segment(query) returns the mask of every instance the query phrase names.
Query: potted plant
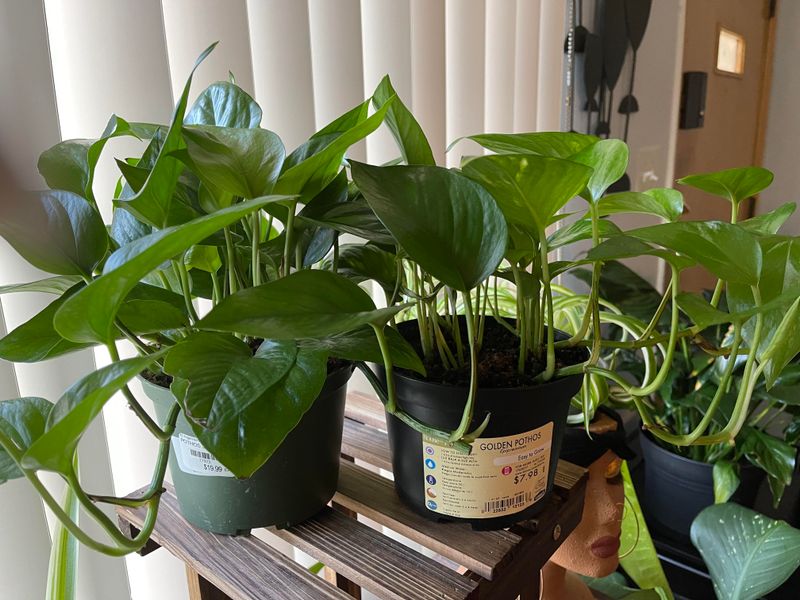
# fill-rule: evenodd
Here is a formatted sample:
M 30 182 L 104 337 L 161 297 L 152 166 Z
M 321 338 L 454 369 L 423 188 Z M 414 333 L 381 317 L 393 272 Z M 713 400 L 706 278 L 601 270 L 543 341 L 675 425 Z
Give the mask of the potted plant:
M 766 474 L 775 506 L 780 502 L 785 487 L 791 483 L 795 465 L 798 426 L 795 406 L 800 390 L 800 367 L 795 359 L 787 365 L 769 390 L 764 380 L 758 380 L 753 391 L 753 401 L 748 409 L 744 425 L 733 444 L 722 443 L 707 445 L 678 446 L 646 434 L 641 439 L 645 463 L 644 499 L 650 519 L 656 522 L 660 531 L 688 542 L 691 522 L 705 506 L 730 499 L 749 508 L 753 506 L 761 483 Z M 717 323 L 702 331 L 704 350 L 701 345 L 684 346 L 673 365 L 673 371 L 652 399 L 653 416 L 660 425 L 673 431 L 687 433 L 695 429 L 702 420 L 721 384 L 721 377 L 729 363 L 729 357 L 706 353 L 708 349 L 723 346 L 731 331 L 731 323 Z M 601 292 L 618 306 L 624 303 L 635 312 L 637 306 L 645 311 L 658 303 L 659 294 L 652 286 L 622 265 L 611 262 L 601 277 Z M 742 387 L 743 363 L 740 358 L 730 377 L 729 390 L 723 395 L 721 412 L 711 421 L 710 430 L 715 432 L 725 426 L 724 417 L 730 413 L 737 392 Z M 635 355 L 627 354 L 618 361 L 619 369 L 642 376 L 642 364 Z M 721 307 L 726 305 L 724 294 L 720 300 Z M 712 295 L 709 291 L 705 298 L 710 300 Z M 612 387 L 612 400 L 616 390 Z
M 296 226 L 297 213 L 346 200 L 348 190 L 340 167 L 347 148 L 377 128 L 391 104 L 369 116 L 367 102 L 344 114 L 288 156 L 278 136 L 260 127 L 261 109 L 235 84 L 222 81 L 207 88 L 187 111 L 190 76 L 168 126 L 132 123 L 114 116 L 100 140 L 62 142 L 44 153 L 38 166 L 52 190 L 3 204 L 0 232 L 26 260 L 54 277 L 1 291 L 46 291 L 56 296 L 47 308 L 0 340 L 0 357 L 16 361 L 39 361 L 98 344 L 107 347 L 113 361 L 73 385 L 54 405 L 42 398 L 21 398 L 0 404 L 1 479 L 26 476 L 73 535 L 93 548 L 116 556 L 137 550 L 146 541 L 154 525 L 168 460 L 182 510 L 189 521 L 213 531 L 232 533 L 272 524 L 285 526 L 311 516 L 333 496 L 337 479 L 345 390 L 352 368 L 348 358 L 375 359 L 380 355 L 377 343 L 335 347 L 325 338 L 389 319 L 400 308 L 376 309 L 366 293 L 347 278 L 320 267 L 319 260 L 339 243 L 332 229 Z M 160 446 L 150 489 L 134 500 L 84 491 L 76 466 L 78 441 L 105 404 L 118 390 Z M 223 305 L 227 297 L 247 298 L 268 280 L 292 296 L 290 304 L 258 307 L 259 313 L 276 319 L 270 327 L 253 330 L 245 326 L 230 335 L 204 326 L 193 300 L 206 296 L 213 306 Z M 94 170 L 106 140 L 124 134 L 149 141 L 140 159 L 117 161 L 121 172 L 112 225 L 105 227 L 91 189 Z M 112 545 L 90 537 L 39 482 L 38 471 L 55 471 L 64 479 L 80 505 L 111 537 Z M 100 508 L 101 504 L 147 506 L 147 523 L 133 541 L 126 539 Z M 128 388 L 128 381 L 141 374 L 159 416 L 157 423 Z M 139 356 L 121 359 L 116 345 L 121 338 L 131 342 Z M 313 317 L 299 318 L 293 306 L 311 310 Z M 298 335 L 287 336 L 281 320 L 294 325 Z

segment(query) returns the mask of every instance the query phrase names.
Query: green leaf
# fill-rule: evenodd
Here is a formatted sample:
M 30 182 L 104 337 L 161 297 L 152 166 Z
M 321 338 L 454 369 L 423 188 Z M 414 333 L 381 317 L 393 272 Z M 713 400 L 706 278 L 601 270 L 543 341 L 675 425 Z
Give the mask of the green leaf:
M 397 306 L 377 310 L 370 296 L 355 283 L 342 276 L 327 271 L 315 270 L 301 270 L 283 278 L 252 288 L 244 289 L 226 298 L 198 323 L 199 328 L 217 331 L 234 332 L 266 339 L 295 339 L 309 337 L 324 337 L 352 330 L 367 324 L 382 325 L 405 306 Z
M 587 258 L 585 262 L 589 263 L 600 260 L 605 261 L 617 260 L 647 255 L 656 256 L 675 266 L 679 270 L 695 265 L 696 261 L 691 257 L 674 253 L 670 251 L 657 249 L 633 237 L 629 237 L 623 233 L 611 237 L 593 248 L 587 253 Z
M 193 430 L 202 443 L 218 460 L 238 477 L 249 477 L 266 462 L 315 401 L 323 387 L 326 376 L 326 353 L 299 349 L 293 364 L 282 378 L 265 392 L 262 396 L 216 430 L 207 429 L 192 423 Z
M 737 465 L 733 462 L 721 459 L 716 461 L 713 467 L 713 483 L 715 503 L 719 504 L 727 502 L 735 492 L 739 486 L 740 482 Z
M 770 235 L 778 233 L 780 228 L 796 210 L 796 204 L 792 202 L 788 202 L 774 210 L 739 222 L 739 225 L 752 233 L 756 235 Z
M 0 340 L 0 358 L 13 362 L 29 363 L 41 361 L 91 346 L 87 343 L 77 343 L 65 339 L 55 330 L 53 322 L 54 316 L 60 307 L 71 297 L 80 290 L 84 288 L 86 284 L 78 283 L 30 319 L 17 327 Z
M 677 220 L 683 211 L 683 196 L 675 190 L 667 188 L 658 188 L 640 192 L 623 192 L 607 195 L 601 198 L 598 203 L 598 214 L 602 216 L 619 213 L 633 213 L 654 215 L 671 222 Z
M 285 154 L 283 143 L 277 135 L 265 129 L 230 128 L 207 125 L 183 127 L 183 133 L 193 170 L 202 181 L 216 188 L 244 198 L 249 199 L 270 194 L 278 178 Z
M 184 119 L 184 125 L 214 125 L 222 127 L 239 128 L 258 128 L 262 118 L 262 110 L 252 97 L 241 88 L 232 83 L 220 81 L 209 85 L 197 98 Z
M 144 185 L 134 196 L 128 199 L 115 199 L 114 204 L 132 213 L 138 220 L 158 228 L 168 226 L 173 193 L 183 167 L 182 163 L 170 154 L 182 147 L 183 143 L 181 132 L 192 79 L 195 71 L 199 65 L 211 52 L 216 47 L 215 42 L 199 56 L 188 78 L 174 111 L 170 125 L 153 166 Z
M 535 238 L 548 226 L 552 218 L 564 205 L 584 188 L 592 173 L 591 169 L 579 164 L 561 159 L 520 154 L 504 154 L 477 157 L 463 165 L 464 173 L 489 191 L 497 202 L 509 223 L 513 223 Z
M 52 274 L 89 276 L 104 256 L 108 247 L 108 237 L 102 219 L 97 211 L 83 198 L 67 191 L 47 191 L 31 194 L 25 202 L 0 204 L 0 233 L 20 255 L 36 267 Z
M 583 218 L 578 220 L 566 227 L 561 227 L 548 238 L 548 248 L 551 250 L 580 241 L 592 238 L 592 220 L 589 218 Z M 598 222 L 598 229 L 600 237 L 609 237 L 622 232 L 616 224 L 609 220 L 601 218 Z
M 123 300 L 139 281 L 166 261 L 178 255 L 215 232 L 271 202 L 286 200 L 284 196 L 269 196 L 237 204 L 209 215 L 203 216 L 184 224 L 162 229 L 122 247 L 111 255 L 105 263 L 103 275 L 71 298 L 57 311 L 54 321 L 55 328 L 64 338 L 78 342 L 106 343 L 112 339 L 112 326 L 115 315 Z
M 695 519 L 691 528 L 692 543 L 697 547 L 709 570 L 719 600 L 754 600 L 767 594 L 778 587 L 793 573 L 800 563 L 800 530 L 794 529 L 784 522 L 771 519 L 751 510 L 732 503 L 708 506 Z
M 629 153 L 627 145 L 619 139 L 604 139 L 586 147 L 579 152 L 569 157 L 569 160 L 588 166 L 592 169 L 591 177 L 586 186 L 586 190 L 580 195 L 588 201 L 597 203 L 610 186 L 621 178 L 627 168 Z
M 188 381 L 189 385 L 184 405 L 187 416 L 207 429 L 218 430 L 232 420 L 256 401 L 285 375 L 295 362 L 297 351 L 294 342 L 265 341 L 254 355 L 247 344 L 231 335 L 200 332 L 176 344 L 169 353 L 165 362 L 165 372 Z
M 342 233 L 347 233 L 372 242 L 386 246 L 396 246 L 396 240 L 380 221 L 362 196 L 343 203 L 322 207 L 317 210 L 307 212 L 308 204 L 297 218 L 296 222 L 328 227 Z
M 467 292 L 494 272 L 504 256 L 508 233 L 503 215 L 494 200 L 484 188 L 454 170 L 428 166 L 405 166 L 375 167 L 351 161 L 352 177 L 377 216 L 411 258 L 432 275 L 449 286 Z
M 369 362 L 382 364 L 383 360 L 380 348 L 374 332 L 370 326 L 364 326 L 357 329 L 341 334 L 318 339 L 311 338 L 298 340 L 299 347 L 317 351 L 323 351 L 331 356 L 347 360 Z M 419 356 L 413 348 L 394 327 L 385 327 L 384 332 L 388 345 L 393 367 L 411 370 L 424 375 L 426 371 Z
M 667 599 L 671 600 L 673 596 L 660 562 L 642 512 L 630 474 L 627 462 L 623 462 L 621 470 L 626 498 L 629 505 L 624 512 L 622 521 L 621 546 L 625 548 L 633 548 L 632 552 L 620 558 L 620 564 L 633 581 L 642 589 L 660 589 Z
M 347 244 L 340 247 L 338 267 L 340 273 L 358 283 L 369 280 L 375 281 L 389 294 L 393 293 L 397 284 L 398 270 L 398 260 L 397 256 L 372 244 Z M 400 274 L 401 279 L 400 284 L 404 284 L 405 276 L 401 269 Z
M 393 98 L 389 98 L 373 115 L 360 121 L 345 131 L 330 137 L 330 141 L 302 161 L 282 172 L 276 184 L 275 193 L 286 194 L 298 194 L 306 200 L 314 197 L 328 185 L 337 175 L 346 152 L 352 145 L 364 138 L 379 127 L 393 103 Z M 319 135 L 335 125 L 336 121 L 316 134 Z
M 737 206 L 743 200 L 753 196 L 769 186 L 773 180 L 773 174 L 769 170 L 759 167 L 742 167 L 701 174 L 691 175 L 678 180 L 680 184 L 691 186 L 695 188 L 727 199 Z
M 681 221 L 627 231 L 626 235 L 665 247 L 692 258 L 721 279 L 731 282 L 755 285 L 761 276 L 762 254 L 757 238 L 737 225 L 716 221 Z
M 661 590 L 652 589 L 642 590 L 631 588 L 627 586 L 627 582 L 623 574 L 619 572 L 615 572 L 610 575 L 600 578 L 592 578 L 579 575 L 580 579 L 593 591 L 598 592 L 602 594 L 602 598 L 610 600 L 664 600 L 667 598 Z
M 63 275 L 27 283 L 15 284 L 0 286 L 0 296 L 7 293 L 28 292 L 37 292 L 61 295 L 76 284 L 81 281 L 81 277 L 72 275 Z
M 14 453 L 18 456 L 13 457 L 0 446 L 0 484 L 8 480 L 18 478 L 23 476 L 14 458 L 19 457 L 45 432 L 47 418 L 54 405 L 44 399 L 35 397 L 20 398 L 0 401 L 0 431 L 14 444 Z
M 49 470 L 65 474 L 71 473 L 74 455 L 80 438 L 111 397 L 131 379 L 152 364 L 164 351 L 145 356 L 132 358 L 112 363 L 85 376 L 69 388 L 54 405 L 48 416 L 46 430 L 27 450 L 23 456 L 21 463 L 24 468 Z
M 766 362 L 764 373 L 768 390 L 773 385 L 783 369 L 800 351 L 800 298 L 798 298 L 784 315 L 769 343 L 764 350 L 760 358 L 761 362 Z
M 214 246 L 200 245 L 195 245 L 188 250 L 184 257 L 184 262 L 187 268 L 192 269 L 197 269 L 211 273 L 214 273 L 220 269 L 222 264 L 218 248 Z
M 797 449 L 784 441 L 752 427 L 748 427 L 743 432 L 741 444 L 741 451 L 750 462 L 764 470 L 767 474 L 774 501 L 777 506 L 786 486 L 791 485 L 796 459 Z
M 677 300 L 678 306 L 701 330 L 712 325 L 732 322 L 731 315 L 714 307 L 701 296 L 690 293 L 679 293 Z
M 396 95 L 388 74 L 381 81 L 377 87 L 372 98 L 373 106 L 378 110 L 387 102 L 394 99 L 386 115 L 386 123 L 398 145 L 405 163 L 409 165 L 432 165 L 436 164 L 430 145 L 421 127 L 412 114 Z
M 483 134 L 468 136 L 467 138 L 494 152 L 502 154 L 512 154 L 527 153 L 558 158 L 568 158 L 576 154 L 585 148 L 597 142 L 598 138 L 593 136 L 569 132 L 539 132 L 537 133 L 500 134 Z M 459 140 L 450 144 L 451 148 Z

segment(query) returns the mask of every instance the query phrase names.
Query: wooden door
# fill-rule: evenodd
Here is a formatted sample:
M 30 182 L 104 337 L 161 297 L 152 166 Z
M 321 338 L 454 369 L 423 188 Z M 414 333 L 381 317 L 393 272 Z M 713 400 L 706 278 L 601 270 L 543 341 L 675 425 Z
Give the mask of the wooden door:
M 774 0 L 687 0 L 683 62 L 683 71 L 702 71 L 708 73 L 704 127 L 678 130 L 676 148 L 675 179 L 689 174 L 760 164 L 768 98 L 769 70 L 771 63 L 771 23 L 774 19 Z M 732 75 L 718 71 L 716 67 L 718 33 L 720 27 L 743 36 L 745 44 L 744 68 L 742 75 Z M 678 186 L 684 194 L 688 213 L 685 218 L 692 220 L 707 219 L 730 220 L 729 202 L 683 186 Z M 684 271 L 682 282 L 684 289 L 695 290 L 714 288 L 715 279 L 699 268 Z M 743 202 L 740 217 L 745 218 L 752 209 L 751 202 Z

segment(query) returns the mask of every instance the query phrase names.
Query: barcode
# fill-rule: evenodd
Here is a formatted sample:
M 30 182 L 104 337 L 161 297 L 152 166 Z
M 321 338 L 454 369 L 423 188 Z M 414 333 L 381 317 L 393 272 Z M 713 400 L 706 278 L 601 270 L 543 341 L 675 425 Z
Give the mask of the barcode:
M 486 513 L 498 513 L 515 508 L 521 505 L 532 502 L 532 494 L 529 492 L 522 492 L 509 498 L 505 498 L 498 500 L 491 501 L 486 503 L 483 512 Z
M 204 459 L 209 460 L 215 460 L 213 456 L 207 452 L 203 452 L 192 449 L 189 449 L 190 454 L 193 456 Z

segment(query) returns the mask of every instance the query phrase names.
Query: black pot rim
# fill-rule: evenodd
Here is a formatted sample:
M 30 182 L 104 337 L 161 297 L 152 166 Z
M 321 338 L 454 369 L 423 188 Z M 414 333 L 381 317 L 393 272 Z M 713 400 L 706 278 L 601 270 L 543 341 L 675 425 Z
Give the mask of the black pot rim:
M 714 464 L 685 457 L 675 453 L 662 446 L 655 441 L 650 431 L 645 430 L 643 436 L 644 442 L 658 452 L 669 455 L 677 462 L 682 462 L 694 466 L 704 466 L 713 470 Z M 757 470 L 761 469 L 745 459 L 741 459 L 738 464 L 743 468 Z

